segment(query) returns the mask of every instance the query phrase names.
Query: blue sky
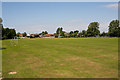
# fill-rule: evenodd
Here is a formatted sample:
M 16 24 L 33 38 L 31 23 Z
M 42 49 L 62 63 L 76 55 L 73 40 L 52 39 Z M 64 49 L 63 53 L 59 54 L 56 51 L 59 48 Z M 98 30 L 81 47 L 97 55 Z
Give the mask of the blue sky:
M 81 31 L 82 30 L 86 30 L 89 24 L 90 23 L 96 21 L 100 23 L 100 31 L 103 32 L 103 31 L 107 32 L 108 30 L 108 26 L 110 22 L 111 21 L 117 19 L 118 19 L 118 15 L 117 2 L 3 2 L 2 5 L 2 17 L 4 21 L 4 23 L 3 21 L 4 27 L 14 28 L 19 32 L 35 33 L 39 33 L 44 30 L 46 30 L 50 33 L 54 33 L 56 31 L 57 27 L 63 27 L 66 32 L 68 32 L 72 30 L 77 30 Z
M 72 2 L 118 2 L 120 0 L 1 0 L 4 2 L 69 2 L 67 1 Z

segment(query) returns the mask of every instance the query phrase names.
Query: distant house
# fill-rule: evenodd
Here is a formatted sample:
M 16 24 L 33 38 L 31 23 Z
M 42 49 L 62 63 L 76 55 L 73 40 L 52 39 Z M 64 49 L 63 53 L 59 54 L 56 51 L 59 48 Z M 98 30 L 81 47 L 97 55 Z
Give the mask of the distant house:
M 32 38 L 36 38 L 39 37 L 39 34 L 30 34 L 31 39 Z
M 34 34 L 30 34 L 30 37 L 33 38 L 35 37 Z
M 39 37 L 39 34 L 34 34 L 34 37 Z
M 30 34 L 27 34 L 27 37 L 30 37 Z
M 57 38 L 57 36 L 53 34 L 46 34 L 41 37 L 43 38 Z
M 23 34 L 19 34 L 19 37 L 23 37 Z
M 25 38 L 27 37 L 23 37 L 23 34 L 19 34 L 19 38 Z

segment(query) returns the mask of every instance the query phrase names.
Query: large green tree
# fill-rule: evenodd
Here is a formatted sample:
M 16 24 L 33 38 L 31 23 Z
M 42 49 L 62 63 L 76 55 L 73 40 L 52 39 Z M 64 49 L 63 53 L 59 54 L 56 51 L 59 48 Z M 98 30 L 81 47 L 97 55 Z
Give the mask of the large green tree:
M 111 21 L 108 27 L 109 27 L 109 29 L 108 33 L 110 37 L 120 37 L 120 33 L 119 20 L 115 20 Z
M 57 28 L 56 33 L 57 34 L 59 34 L 60 28 Z
M 87 32 L 88 37 L 95 37 L 99 35 L 100 34 L 99 27 L 99 23 L 97 22 L 93 22 L 91 23 L 90 23 L 88 27 Z
M 2 31 L 3 27 L 2 22 L 2 18 L 0 18 L 0 41 L 2 38 Z
M 15 37 L 16 35 L 16 30 L 15 29 L 3 28 L 2 22 L 2 18 L 0 18 L 0 40 L 1 38 L 4 39 L 11 39 Z M 1 33 L 2 33 L 2 34 L 1 35 Z
M 2 35 L 2 39 L 11 39 L 15 37 L 16 36 L 16 32 L 15 29 L 3 28 Z
M 63 34 L 63 28 L 62 27 L 60 28 L 61 27 L 57 28 L 56 33 L 57 34 L 61 34 L 59 33 Z

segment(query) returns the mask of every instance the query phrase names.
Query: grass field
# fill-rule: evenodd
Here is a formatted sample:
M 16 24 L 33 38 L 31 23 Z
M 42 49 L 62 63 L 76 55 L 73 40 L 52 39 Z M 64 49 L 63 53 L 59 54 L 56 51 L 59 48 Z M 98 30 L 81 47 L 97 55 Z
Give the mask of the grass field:
M 118 38 L 81 38 L 61 39 L 45 39 L 36 38 L 32 39 L 19 39 L 17 43 L 17 40 L 3 40 L 2 44 L 4 49 L 2 50 L 3 62 L 3 77 L 12 78 L 114 78 L 118 77 Z M 7 74 L 12 71 L 14 71 L 18 73 L 16 74 Z

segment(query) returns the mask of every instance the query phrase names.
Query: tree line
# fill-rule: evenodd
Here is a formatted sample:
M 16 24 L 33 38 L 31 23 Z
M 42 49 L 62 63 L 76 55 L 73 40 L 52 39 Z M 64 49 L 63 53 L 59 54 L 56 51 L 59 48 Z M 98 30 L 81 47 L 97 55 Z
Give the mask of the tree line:
M 87 30 L 82 30 L 80 33 L 79 30 L 71 31 L 68 33 L 62 30 L 64 29 L 61 27 L 57 28 L 56 33 L 54 33 L 55 35 L 65 38 L 70 37 L 68 38 L 73 37 L 77 37 L 75 38 L 80 37 L 100 37 L 98 36 L 103 37 L 120 37 L 120 33 L 119 20 L 115 20 L 111 21 L 108 27 L 109 27 L 108 32 L 104 32 L 100 33 L 99 28 L 99 23 L 97 22 L 91 22 L 89 25 Z M 22 34 L 19 32 L 16 34 L 16 30 L 15 29 L 3 28 L 2 21 L 1 17 L 0 19 L 0 39 L 11 39 L 15 37 L 15 36 L 20 37 L 19 34 Z M 41 31 L 43 32 L 38 34 L 40 35 L 44 35 L 49 33 L 46 31 Z M 27 36 L 27 34 L 25 31 L 23 34 L 22 32 L 23 36 L 23 37 Z
M 16 30 L 15 29 L 3 28 L 2 21 L 1 17 L 0 20 L 0 40 L 3 39 L 11 39 L 15 37 L 16 35 Z
M 63 30 L 62 26 L 61 28 L 57 28 L 56 33 L 58 35 L 65 37 L 106 37 L 104 36 L 109 37 L 120 37 L 120 33 L 119 20 L 114 20 L 112 21 L 111 21 L 108 27 L 109 27 L 108 33 L 107 31 L 106 33 L 104 32 L 100 33 L 99 28 L 99 23 L 98 22 L 94 22 L 90 23 L 87 30 L 82 30 L 81 32 L 77 31 L 79 30 L 71 31 L 68 33 L 67 33 L 64 31 Z

